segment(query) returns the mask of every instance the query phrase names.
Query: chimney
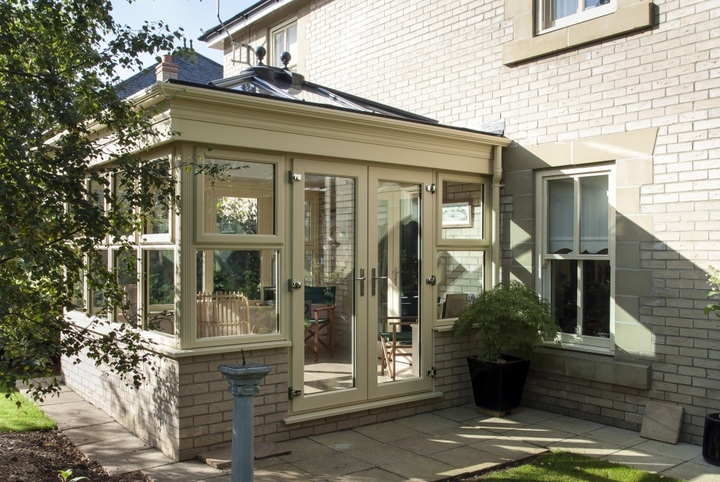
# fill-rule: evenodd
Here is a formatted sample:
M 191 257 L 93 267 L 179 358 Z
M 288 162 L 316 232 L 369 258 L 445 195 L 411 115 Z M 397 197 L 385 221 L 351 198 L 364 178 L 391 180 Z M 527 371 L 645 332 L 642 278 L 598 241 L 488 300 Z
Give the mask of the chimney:
M 177 65 L 172 62 L 172 55 L 163 55 L 162 59 L 160 63 L 156 65 L 156 77 L 157 81 L 163 82 L 172 79 L 178 79 L 179 69 Z

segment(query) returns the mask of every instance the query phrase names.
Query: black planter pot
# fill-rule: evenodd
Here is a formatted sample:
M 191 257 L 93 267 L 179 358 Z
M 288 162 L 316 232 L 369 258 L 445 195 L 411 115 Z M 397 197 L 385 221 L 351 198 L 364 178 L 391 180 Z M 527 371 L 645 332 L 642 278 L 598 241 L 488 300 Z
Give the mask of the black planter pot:
M 713 413 L 706 416 L 703 435 L 702 454 L 705 461 L 716 466 L 720 466 L 720 413 Z
M 509 412 L 514 409 L 519 407 L 522 399 L 523 390 L 529 369 L 529 360 L 516 357 L 503 355 L 506 363 L 480 361 L 475 357 L 468 357 L 468 364 L 473 390 L 475 405 L 483 409 L 500 414 Z

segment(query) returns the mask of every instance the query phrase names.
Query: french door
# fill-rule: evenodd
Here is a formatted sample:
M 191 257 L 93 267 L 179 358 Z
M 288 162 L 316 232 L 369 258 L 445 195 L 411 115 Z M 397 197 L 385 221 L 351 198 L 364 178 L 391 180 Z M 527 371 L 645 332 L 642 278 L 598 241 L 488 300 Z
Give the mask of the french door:
M 432 362 L 431 326 L 432 284 L 426 281 L 432 272 L 431 227 L 431 207 L 425 187 L 432 181 L 430 173 L 295 159 L 293 167 L 291 279 L 287 281 L 291 302 L 292 352 L 291 375 L 291 411 L 299 413 L 429 391 L 433 384 L 427 374 Z M 324 293 L 326 298 L 318 299 L 312 293 Z

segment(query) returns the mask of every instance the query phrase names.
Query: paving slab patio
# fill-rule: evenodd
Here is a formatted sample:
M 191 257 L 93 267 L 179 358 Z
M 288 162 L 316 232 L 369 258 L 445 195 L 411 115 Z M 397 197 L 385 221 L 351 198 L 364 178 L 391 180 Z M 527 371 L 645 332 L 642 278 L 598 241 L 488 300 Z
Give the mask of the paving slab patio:
M 672 444 L 642 438 L 639 433 L 528 408 L 522 408 L 503 418 L 488 416 L 471 406 L 462 406 L 347 430 L 278 443 L 278 450 L 285 454 L 255 461 L 253 479 L 259 482 L 282 481 L 314 481 L 351 482 L 438 481 L 534 456 L 548 450 L 565 450 L 605 459 L 693 482 L 720 482 L 720 468 L 706 463 L 701 455 L 701 447 L 684 443 Z M 59 427 L 91 460 L 95 460 L 112 473 L 141 470 L 154 482 L 231 482 L 231 471 L 213 468 L 196 460 L 176 462 L 132 435 L 100 410 L 64 386 L 59 398 L 53 397 L 40 404 L 45 413 L 56 421 Z

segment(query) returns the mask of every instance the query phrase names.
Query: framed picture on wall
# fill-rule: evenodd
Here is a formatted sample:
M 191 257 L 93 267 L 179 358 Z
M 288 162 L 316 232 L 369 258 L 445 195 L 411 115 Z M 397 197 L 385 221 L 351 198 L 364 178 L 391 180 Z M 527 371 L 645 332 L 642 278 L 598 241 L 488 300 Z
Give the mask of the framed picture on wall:
M 469 202 L 455 202 L 453 203 L 444 203 L 442 206 L 442 228 L 468 227 L 472 227 L 472 208 Z
M 443 318 L 456 318 L 460 316 L 467 307 L 467 296 L 464 292 L 459 294 L 447 294 L 446 297 L 445 308 Z

